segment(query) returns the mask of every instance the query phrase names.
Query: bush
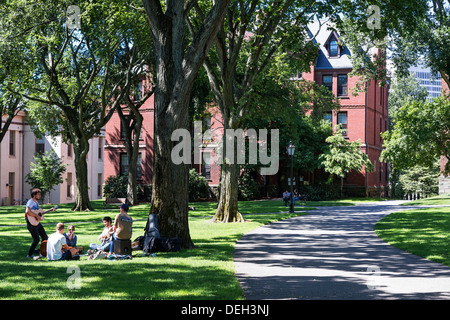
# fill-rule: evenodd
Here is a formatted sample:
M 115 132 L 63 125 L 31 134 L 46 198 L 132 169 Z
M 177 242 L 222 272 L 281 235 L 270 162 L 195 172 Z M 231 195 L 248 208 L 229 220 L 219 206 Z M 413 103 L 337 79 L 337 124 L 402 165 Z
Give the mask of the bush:
M 128 178 L 127 176 L 117 175 L 115 176 L 109 176 L 106 180 L 104 184 L 103 191 L 103 196 L 106 198 L 126 198 L 127 194 Z
M 251 171 L 243 169 L 245 170 L 242 173 L 239 178 L 238 190 L 238 194 L 239 200 L 253 200 L 257 198 L 259 194 L 258 185 L 251 173 Z
M 207 180 L 193 169 L 192 168 L 189 172 L 189 201 L 196 201 L 200 199 L 201 198 L 209 198 L 210 194 L 209 186 Z
M 308 201 L 318 201 L 335 199 L 340 197 L 340 190 L 339 186 L 326 184 L 321 185 L 303 185 L 298 188 L 299 193 L 302 195 L 306 195 Z

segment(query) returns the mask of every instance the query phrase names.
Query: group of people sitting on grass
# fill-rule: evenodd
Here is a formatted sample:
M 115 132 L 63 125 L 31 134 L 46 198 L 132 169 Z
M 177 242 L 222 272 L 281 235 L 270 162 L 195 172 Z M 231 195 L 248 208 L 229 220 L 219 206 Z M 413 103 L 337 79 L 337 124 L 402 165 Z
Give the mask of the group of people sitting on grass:
M 27 223 L 27 228 L 32 236 L 33 240 L 28 253 L 27 258 L 37 259 L 43 256 L 42 251 L 46 252 L 46 256 L 48 260 L 75 260 L 79 259 L 79 254 L 83 251 L 83 247 L 77 247 L 77 237 L 74 232 L 76 227 L 69 225 L 67 233 L 64 232 L 65 227 L 63 223 L 56 224 L 56 232 L 51 234 L 49 238 L 40 222 L 43 218 L 44 211 L 39 207 L 38 201 L 41 196 L 41 190 L 34 188 L 31 192 L 31 199 L 26 203 L 25 219 Z M 111 217 L 103 217 L 104 230 L 99 237 L 100 244 L 94 243 L 90 245 L 90 250 L 113 253 L 114 249 L 114 241 L 131 239 L 133 221 L 131 217 L 128 213 L 129 207 L 127 203 L 120 206 L 120 213 L 116 215 L 113 225 Z M 40 252 L 36 253 L 36 248 L 41 238 L 42 242 Z M 54 207 L 51 211 L 55 211 Z

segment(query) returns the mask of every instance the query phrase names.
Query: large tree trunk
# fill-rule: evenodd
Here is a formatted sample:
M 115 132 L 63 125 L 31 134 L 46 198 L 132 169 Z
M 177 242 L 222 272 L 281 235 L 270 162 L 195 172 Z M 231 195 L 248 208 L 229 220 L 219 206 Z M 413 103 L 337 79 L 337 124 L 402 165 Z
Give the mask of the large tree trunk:
M 81 138 L 80 140 L 73 144 L 75 159 L 74 163 L 75 167 L 76 185 L 76 193 L 75 202 L 72 211 L 83 211 L 88 210 L 93 211 L 90 201 L 89 196 L 88 171 L 86 156 L 89 150 L 89 143 L 85 144 Z
M 163 237 L 178 237 L 182 239 L 182 244 L 183 248 L 192 248 L 194 245 L 191 239 L 190 234 L 188 220 L 188 166 L 184 164 L 176 165 L 172 162 L 170 156 L 173 143 L 170 139 L 171 133 L 168 127 L 162 129 L 160 125 L 156 135 L 155 154 L 155 160 L 153 182 L 153 192 L 150 213 L 154 213 L 158 214 L 159 231 Z
M 223 144 L 223 155 L 222 153 L 223 161 L 221 167 L 220 192 L 218 207 L 212 221 L 217 222 L 243 222 L 244 220 L 238 209 L 238 187 L 240 171 L 240 165 L 238 162 L 238 152 L 242 151 L 237 149 L 237 139 L 233 136 L 233 149 L 229 150 L 227 148 L 227 139 L 232 138 L 226 136 L 227 129 L 238 130 L 239 120 L 235 117 L 233 117 L 228 114 L 223 112 L 224 116 L 224 135 L 222 140 Z M 232 103 L 231 95 L 224 95 L 224 100 L 229 99 L 225 103 Z
M 132 159 L 129 163 L 128 181 L 127 192 L 127 202 L 131 205 L 137 205 L 138 203 L 137 190 L 138 185 L 137 182 L 137 159 Z M 128 158 L 131 160 L 130 157 Z
M 217 222 L 243 222 L 244 220 L 238 209 L 238 187 L 240 171 L 240 165 L 238 162 L 238 153 L 243 151 L 238 148 L 238 138 L 232 137 L 227 137 L 227 129 L 235 130 L 240 129 L 241 122 L 235 114 L 237 108 L 234 100 L 233 85 L 233 79 L 230 73 L 227 73 L 221 77 L 223 82 L 222 103 L 221 111 L 223 119 L 223 125 L 224 133 L 222 141 L 223 145 L 222 148 L 223 152 L 222 156 L 223 160 L 221 167 L 221 174 L 219 195 L 219 202 L 218 207 L 212 221 Z M 228 151 L 227 141 L 232 138 L 233 140 L 233 148 Z
M 150 213 L 154 213 L 158 214 L 159 231 L 163 237 L 177 237 L 182 239 L 182 244 L 183 248 L 192 248 L 194 245 L 190 236 L 188 220 L 188 165 L 183 163 L 175 165 L 171 158 L 171 152 L 176 142 L 171 141 L 171 136 L 173 131 L 180 128 L 187 128 L 188 120 L 188 110 L 187 105 L 181 104 L 188 101 L 189 93 L 181 93 L 176 88 L 171 86 L 170 82 L 165 84 L 170 87 L 169 92 L 175 92 L 186 98 L 180 101 L 172 101 L 171 96 L 166 94 L 160 90 L 156 88 L 155 97 L 155 109 L 157 116 L 155 119 L 155 151 L 153 185 L 153 190 Z M 170 109 L 179 110 L 176 118 L 172 113 L 160 112 L 165 109 Z
M 155 43 L 157 57 L 156 62 L 158 72 L 155 93 L 155 129 L 153 190 L 150 213 L 156 213 L 158 217 L 158 223 L 161 236 L 166 237 L 177 237 L 182 239 L 182 248 L 189 248 L 195 247 L 190 236 L 188 220 L 188 168 L 186 164 L 174 164 L 171 158 L 171 152 L 175 144 L 171 139 L 172 133 L 177 129 L 188 129 L 188 104 L 191 85 L 186 87 L 186 83 L 178 83 L 183 77 L 181 73 L 182 52 L 173 52 L 179 44 L 178 41 L 183 42 L 183 36 L 178 34 L 179 39 L 175 39 L 176 34 L 159 32 L 159 42 Z M 175 28 L 170 20 L 166 25 L 166 29 Z
M 196 2 L 186 2 L 178 0 L 165 0 L 164 10 L 159 0 L 143 0 L 143 5 L 147 15 L 155 50 L 157 72 L 155 94 L 155 134 L 153 190 L 150 213 L 156 213 L 158 217 L 159 230 L 162 236 L 182 238 L 182 248 L 192 248 L 194 245 L 190 237 L 188 219 L 188 163 L 174 164 L 171 158 L 171 152 L 177 142 L 171 141 L 172 133 L 178 129 L 188 129 L 188 108 L 190 93 L 194 80 L 216 35 L 225 15 L 230 0 L 216 0 L 188 47 L 185 47 L 186 15 Z
M 240 170 L 240 164 L 230 164 L 224 163 L 221 167 L 220 194 L 218 207 L 212 221 L 217 222 L 222 222 L 226 223 L 231 222 L 243 222 L 244 220 L 241 214 L 238 209 L 238 181 Z
M 125 143 L 127 151 L 129 162 L 127 194 L 126 198 L 128 203 L 132 205 L 137 205 L 138 203 L 137 186 L 138 188 L 137 177 L 137 165 L 139 154 L 139 137 L 142 126 L 143 120 L 141 114 L 135 114 L 136 118 L 136 124 L 134 128 L 134 134 L 133 141 L 131 141 L 131 132 L 126 134 Z

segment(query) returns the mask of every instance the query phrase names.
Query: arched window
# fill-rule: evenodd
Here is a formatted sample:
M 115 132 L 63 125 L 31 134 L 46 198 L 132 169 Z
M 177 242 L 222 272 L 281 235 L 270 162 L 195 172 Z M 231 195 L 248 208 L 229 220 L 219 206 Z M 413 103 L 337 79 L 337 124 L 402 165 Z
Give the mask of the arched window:
M 336 39 L 332 39 L 329 44 L 329 50 L 330 56 L 338 56 L 338 45 Z

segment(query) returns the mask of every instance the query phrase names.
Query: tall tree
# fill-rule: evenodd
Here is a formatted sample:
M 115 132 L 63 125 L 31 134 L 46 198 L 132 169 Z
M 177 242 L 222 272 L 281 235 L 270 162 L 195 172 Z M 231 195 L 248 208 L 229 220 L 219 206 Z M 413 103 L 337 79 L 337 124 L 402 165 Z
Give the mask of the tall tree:
M 382 134 L 385 149 L 381 152 L 381 159 L 384 161 L 391 161 L 395 169 L 400 170 L 404 170 L 419 165 L 432 168 L 441 155 L 450 159 L 450 121 L 450 97 L 439 97 L 430 102 L 412 101 L 398 109 L 395 118 L 396 121 L 392 129 Z M 445 174 L 450 174 L 450 160 L 443 169 Z
M 8 90 L 8 86 L 12 86 L 16 82 L 20 82 L 20 78 L 17 75 L 24 61 L 18 60 L 17 48 L 13 47 L 6 37 L 2 35 L 7 33 L 9 27 L 5 20 L 1 19 L 0 22 L 0 116 L 2 117 L 2 121 L 0 125 L 0 142 L 2 141 L 12 121 L 17 114 L 25 109 L 25 105 L 24 101 L 20 95 L 15 94 Z M 0 3 L 0 14 L 2 17 L 8 14 L 8 9 L 6 5 Z M 4 115 L 6 118 L 4 122 L 3 121 Z
M 388 103 L 389 107 L 388 112 L 389 118 L 388 131 L 393 131 L 396 122 L 396 118 L 399 109 L 413 101 L 419 101 L 424 103 L 428 95 L 428 92 L 425 87 L 422 87 L 416 79 L 412 75 L 408 74 L 409 75 L 395 77 L 391 83 L 388 99 Z M 409 172 L 410 168 L 405 168 L 401 170 L 397 169 L 397 166 L 395 165 L 396 159 L 390 159 L 389 164 L 390 195 L 395 198 L 399 196 L 403 196 L 403 191 L 401 175 L 405 174 L 409 176 Z M 412 170 L 417 172 L 419 168 L 411 168 Z
M 204 63 L 210 82 L 212 91 L 222 116 L 224 133 L 223 144 L 223 155 L 233 154 L 236 159 L 237 151 L 226 150 L 225 135 L 228 129 L 234 130 L 243 128 L 243 120 L 250 111 L 251 99 L 256 78 L 262 75 L 267 70 L 273 59 L 280 62 L 290 59 L 292 63 L 296 65 L 296 72 L 308 69 L 310 62 L 314 60 L 318 50 L 309 40 L 309 36 L 305 27 L 307 23 L 313 17 L 310 13 L 324 7 L 321 2 L 284 0 L 276 1 L 254 1 L 234 1 L 228 8 L 226 17 L 216 38 L 214 50 Z M 221 166 L 221 176 L 219 204 L 213 220 L 223 222 L 243 221 L 238 209 L 238 180 L 240 166 L 235 159 L 224 157 Z M 201 7 L 196 5 L 196 11 L 200 18 L 204 16 Z M 280 68 L 276 71 L 282 74 L 284 70 Z M 195 21 L 191 21 L 190 26 L 195 25 Z M 233 143 L 235 149 L 237 144 Z
M 54 186 L 61 184 L 63 181 L 62 176 L 66 169 L 67 164 L 63 164 L 60 158 L 56 154 L 53 150 L 49 151 L 44 154 L 40 154 L 34 157 L 35 162 L 30 164 L 30 172 L 26 176 L 26 182 L 30 184 L 33 188 L 37 188 L 41 189 L 42 195 L 42 199 L 44 200 L 47 193 L 49 194 L 48 200 L 50 203 L 50 193 Z
M 6 116 L 5 122 L 2 121 L 0 125 L 0 142 L 2 141 L 12 122 L 14 118 L 20 111 L 24 110 L 23 100 L 19 95 L 12 93 L 8 90 L 4 88 L 5 87 L 0 83 L 0 117 Z
M 133 73 L 143 60 L 138 49 L 133 44 L 132 26 L 138 27 L 144 21 L 145 15 L 131 14 L 133 9 L 127 6 L 125 1 L 75 1 L 55 0 L 49 4 L 44 1 L 27 2 L 19 0 L 8 2 L 10 12 L 6 19 L 11 22 L 6 38 L 21 49 L 23 61 L 32 60 L 23 68 L 23 85 L 15 91 L 30 101 L 30 114 L 35 117 L 43 132 L 62 135 L 64 141 L 73 145 L 75 158 L 76 180 L 76 197 L 73 210 L 92 210 L 88 193 L 87 167 L 86 156 L 89 151 L 89 140 L 100 132 L 124 96 L 128 95 Z M 127 59 L 125 70 L 117 61 L 121 59 Z M 125 45 L 130 48 L 131 55 L 123 55 Z M 50 118 L 44 116 L 49 114 L 56 117 Z
M 349 141 L 345 139 L 342 129 L 337 128 L 336 132 L 325 140 L 329 143 L 330 149 L 326 152 L 320 155 L 319 157 L 326 172 L 330 173 L 330 177 L 329 182 L 333 181 L 334 175 L 339 177 L 341 181 L 340 185 L 341 197 L 343 197 L 343 181 L 345 174 L 353 170 L 360 171 L 364 169 L 367 173 L 373 171 L 374 167 L 369 158 L 368 155 L 361 151 L 361 145 L 360 141 Z
M 153 94 L 153 88 L 151 84 L 146 87 L 138 87 L 138 88 L 133 97 L 127 96 L 124 97 L 125 104 L 117 108 L 117 110 L 121 123 L 121 132 L 128 158 L 128 167 L 127 200 L 131 205 L 135 205 L 138 203 L 137 192 L 137 169 L 139 154 L 139 141 L 144 119 L 140 111 L 140 109 L 151 95 Z M 146 81 L 142 79 L 142 74 L 138 77 L 136 85 L 139 86 L 139 81 L 143 86 Z M 148 79 L 148 75 L 144 78 Z
M 372 79 L 380 80 L 381 85 L 385 84 L 390 75 L 385 66 L 385 58 L 391 59 L 397 73 L 401 76 L 407 75 L 409 66 L 415 65 L 419 62 L 431 68 L 433 72 L 439 73 L 444 81 L 450 86 L 449 76 L 450 72 L 450 39 L 448 35 L 450 24 L 450 4 L 448 0 L 417 0 L 403 1 L 378 0 L 374 1 L 346 1 L 340 3 L 342 15 L 335 16 L 337 27 L 341 33 L 341 41 L 352 50 L 353 73 L 362 76 L 359 89 L 363 88 L 366 81 Z M 378 53 L 371 51 L 375 47 L 382 49 Z
M 204 8 L 207 13 L 190 38 L 186 38 L 186 20 L 192 9 L 200 1 L 194 0 L 185 1 L 175 0 L 160 1 L 156 0 L 142 0 L 143 6 L 146 12 L 154 46 L 156 71 L 155 90 L 155 123 L 153 192 L 150 213 L 157 213 L 161 235 L 181 238 L 183 248 L 190 248 L 194 246 L 189 233 L 188 216 L 188 163 L 175 164 L 171 159 L 171 155 L 175 142 L 171 140 L 172 133 L 178 129 L 188 130 L 189 118 L 189 98 L 193 83 L 198 71 L 202 64 L 221 25 L 230 1 L 226 0 L 206 1 L 201 3 L 208 8 Z

